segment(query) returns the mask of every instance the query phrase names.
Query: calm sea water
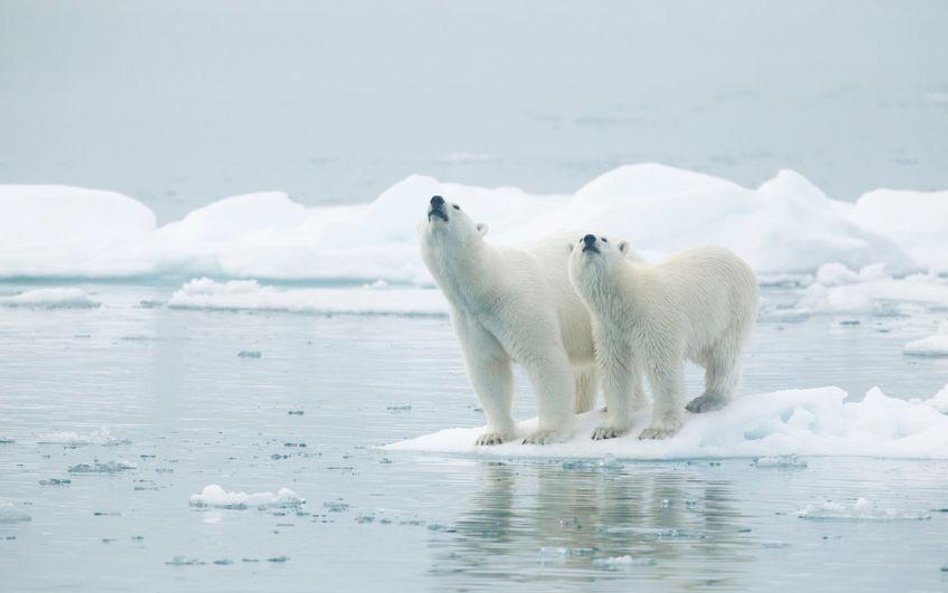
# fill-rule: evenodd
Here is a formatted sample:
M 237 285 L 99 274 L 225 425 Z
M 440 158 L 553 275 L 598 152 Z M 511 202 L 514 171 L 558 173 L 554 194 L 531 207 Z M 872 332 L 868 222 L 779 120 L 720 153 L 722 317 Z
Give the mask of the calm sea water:
M 0 309 L 0 437 L 9 441 L 0 445 L 0 503 L 12 502 L 33 520 L 0 525 L 0 572 L 3 592 L 204 591 L 591 591 L 944 591 L 948 586 L 948 512 L 948 461 L 816 458 L 803 469 L 758 468 L 745 459 L 645 463 L 626 460 L 606 469 L 569 469 L 560 462 L 486 461 L 379 451 L 378 446 L 451 426 L 473 426 L 483 421 L 464 376 L 460 354 L 447 319 L 321 316 L 185 311 L 140 303 L 167 299 L 169 287 L 86 285 L 105 305 L 89 310 Z M 929 397 L 948 381 L 948 360 L 903 358 L 900 347 L 933 319 L 923 314 L 913 318 L 821 317 L 793 323 L 763 320 L 748 358 L 743 389 L 746 393 L 834 383 L 859 396 L 874 384 L 899 397 Z M 229 491 L 262 492 L 288 487 L 307 500 L 299 508 L 229 510 L 189 507 L 189 496 L 216 482 Z M 799 509 L 831 499 L 851 506 L 860 497 L 904 515 L 927 520 L 815 521 L 798 518 Z M 113 443 L 78 446 L 40 443 L 63 430 L 87 434 L 108 427 Z M 69 467 L 123 460 L 135 467 L 107 475 L 70 472 Z M 533 415 L 533 397 L 520 379 L 518 416 Z M 260 358 L 239 357 L 240 351 L 260 351 Z

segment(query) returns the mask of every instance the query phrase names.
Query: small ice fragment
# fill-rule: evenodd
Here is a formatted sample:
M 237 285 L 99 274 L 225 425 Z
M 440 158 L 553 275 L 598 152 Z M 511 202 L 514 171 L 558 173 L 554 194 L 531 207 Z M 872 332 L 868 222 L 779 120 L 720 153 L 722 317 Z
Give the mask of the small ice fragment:
M 392 405 L 385 408 L 389 411 L 396 412 L 411 411 L 413 407 L 409 404 L 404 404 L 400 405 Z
M 125 460 L 118 460 L 120 461 L 102 463 L 100 462 L 94 462 L 94 464 L 78 464 L 68 468 L 68 473 L 90 473 L 113 474 L 129 470 L 137 469 L 137 466 Z
M 0 444 L 13 444 L 15 441 L 12 439 L 0 437 Z
M 233 564 L 233 561 L 229 559 L 225 558 L 223 559 L 214 560 L 213 562 L 215 565 L 219 565 L 224 566 Z
M 349 509 L 349 505 L 345 503 L 341 502 L 332 501 L 330 502 L 325 502 L 322 507 L 326 508 L 329 512 L 344 512 Z
M 755 458 L 751 463 L 751 467 L 764 468 L 795 469 L 804 469 L 808 467 L 807 462 L 798 458 L 796 455 L 791 455 L 787 456 L 766 456 Z
M 273 563 L 283 563 L 287 562 L 291 559 L 290 558 L 286 556 L 279 556 L 275 557 L 267 558 L 267 561 Z
M 295 415 L 300 416 L 304 415 L 304 411 L 302 410 L 291 410 L 287 411 L 288 415 Z
M 241 358 L 246 358 L 259 359 L 262 357 L 262 353 L 259 351 L 255 351 L 243 350 L 238 352 L 237 356 Z
M 44 479 L 39 481 L 40 485 L 47 486 L 65 486 L 71 484 L 71 480 L 69 479 L 49 478 L 51 479 Z
M 305 499 L 299 496 L 292 490 L 288 488 L 281 488 L 277 493 L 267 492 L 250 494 L 243 492 L 227 492 L 219 485 L 213 484 L 205 487 L 200 494 L 191 494 L 189 505 L 197 507 L 211 507 L 241 510 L 254 506 L 260 509 L 297 507 L 305 503 Z
M 903 520 L 930 520 L 932 515 L 900 510 L 882 508 L 866 498 L 859 498 L 851 505 L 828 500 L 821 503 L 811 503 L 796 513 L 799 518 L 811 520 L 836 521 L 880 521 Z
M 375 521 L 375 517 L 372 515 L 358 515 L 355 520 L 359 523 L 364 524 L 368 523 L 372 523 Z
M 607 570 L 618 570 L 624 568 L 643 566 L 651 566 L 655 565 L 655 560 L 651 558 L 635 557 L 628 555 L 620 556 L 600 558 L 595 558 L 592 563 L 594 567 Z
M 193 558 L 189 559 L 184 556 L 173 556 L 170 560 L 165 562 L 166 565 L 175 566 L 194 566 L 207 564 L 199 559 Z
M 31 521 L 32 518 L 26 513 L 18 509 L 11 503 L 0 503 L 0 524 L 10 524 Z

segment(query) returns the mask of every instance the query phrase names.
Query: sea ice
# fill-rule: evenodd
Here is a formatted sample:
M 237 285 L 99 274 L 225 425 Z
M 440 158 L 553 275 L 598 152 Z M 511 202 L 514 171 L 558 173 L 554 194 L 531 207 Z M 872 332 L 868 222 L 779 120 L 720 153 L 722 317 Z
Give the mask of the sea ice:
M 429 289 L 283 289 L 262 285 L 255 281 L 238 281 L 218 282 L 205 278 L 187 282 L 169 298 L 169 307 L 180 309 L 253 310 L 319 314 L 392 315 L 447 315 L 447 303 L 440 291 Z
M 872 501 L 865 498 L 859 498 L 850 504 L 830 500 L 818 503 L 811 503 L 796 513 L 799 518 L 814 520 L 865 521 L 914 520 L 927 520 L 931 518 L 930 514 L 907 511 L 880 507 Z
M 785 170 L 754 190 L 712 176 L 655 164 L 625 165 L 595 178 L 573 194 L 536 195 L 508 187 L 490 189 L 443 182 L 414 174 L 393 185 L 371 202 L 356 205 L 303 207 L 281 191 L 229 197 L 191 212 L 182 219 L 157 228 L 153 212 L 134 199 L 110 192 L 58 186 L 0 185 L 0 277 L 80 276 L 89 278 L 162 274 L 184 277 L 299 279 L 355 279 L 432 285 L 418 254 L 415 231 L 425 201 L 434 193 L 449 196 L 492 227 L 491 238 L 501 243 L 523 243 L 562 228 L 613 234 L 628 239 L 649 258 L 660 257 L 697 244 L 716 243 L 732 248 L 762 274 L 813 272 L 822 264 L 835 261 L 855 270 L 881 263 L 894 273 L 923 269 L 937 272 L 948 268 L 945 192 L 926 194 L 880 190 L 863 195 L 855 204 L 830 199 L 800 174 Z
M 948 323 L 944 323 L 940 326 L 938 334 L 912 341 L 906 344 L 903 350 L 904 354 L 912 356 L 941 357 L 948 357 Z
M 281 488 L 277 493 L 267 492 L 249 494 L 244 492 L 227 492 L 219 485 L 213 484 L 204 487 L 201 493 L 191 495 L 189 505 L 197 507 L 211 507 L 242 510 L 251 507 L 256 507 L 260 509 L 297 507 L 305 503 L 305 499 L 301 498 L 292 490 L 288 488 Z
M 87 473 L 114 474 L 129 470 L 137 469 L 137 465 L 124 460 L 101 463 L 97 461 L 92 464 L 78 464 L 68 468 L 68 472 L 73 473 Z
M 523 445 L 517 441 L 489 447 L 476 447 L 474 441 L 484 428 L 453 428 L 384 446 L 385 450 L 446 453 L 482 457 L 570 459 L 600 459 L 609 453 L 618 459 L 673 459 L 783 457 L 794 455 L 948 459 L 948 418 L 926 402 L 905 400 L 888 397 L 875 387 L 860 401 L 848 401 L 846 393 L 835 386 L 810 389 L 789 390 L 738 397 L 727 407 L 717 412 L 686 416 L 682 430 L 672 438 L 660 441 L 638 440 L 637 435 L 650 419 L 650 408 L 634 414 L 631 431 L 623 437 L 601 441 L 590 440 L 590 434 L 602 420 L 603 412 L 595 411 L 580 416 L 572 436 L 564 442 L 541 446 Z M 526 434 L 536 426 L 536 418 L 518 424 L 518 433 Z
M 17 294 L 0 296 L 0 306 L 13 307 L 24 307 L 44 309 L 86 309 L 99 307 L 101 303 L 91 298 L 83 289 L 71 287 L 58 288 L 44 288 L 29 290 Z
M 38 444 L 46 445 L 50 444 L 65 445 L 71 447 L 76 447 L 88 445 L 96 445 L 111 446 L 129 444 L 130 440 L 117 438 L 113 436 L 108 428 L 103 428 L 98 430 L 86 433 L 82 432 L 67 431 L 47 433 L 40 433 L 38 436 Z

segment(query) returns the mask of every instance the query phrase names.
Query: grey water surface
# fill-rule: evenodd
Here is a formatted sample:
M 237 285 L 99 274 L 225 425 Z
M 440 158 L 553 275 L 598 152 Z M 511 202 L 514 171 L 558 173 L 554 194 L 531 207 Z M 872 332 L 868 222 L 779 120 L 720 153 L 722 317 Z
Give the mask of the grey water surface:
M 92 283 L 84 287 L 104 304 L 93 309 L 0 308 L 0 504 L 11 503 L 32 520 L 0 523 L 0 589 L 6 593 L 74 591 L 509 591 L 945 591 L 948 585 L 948 461 L 811 458 L 794 467 L 757 467 L 748 459 L 699 459 L 657 463 L 619 460 L 600 466 L 549 461 L 495 460 L 386 452 L 378 446 L 448 427 L 479 425 L 483 420 L 463 373 L 461 358 L 447 319 L 170 310 L 161 304 L 171 287 Z M 825 316 L 789 321 L 762 320 L 747 360 L 743 393 L 835 384 L 857 397 L 874 385 L 897 397 L 930 397 L 948 381 L 948 360 L 904 358 L 900 348 L 946 315 L 936 308 L 911 317 Z M 190 506 L 188 498 L 212 483 L 229 491 L 274 492 L 285 486 L 307 500 L 301 505 L 223 510 Z M 897 513 L 895 519 L 815 521 L 798 517 L 798 510 L 830 499 L 851 506 L 861 496 Z M 105 444 L 44 444 L 50 433 L 89 433 L 105 428 L 110 432 Z M 519 377 L 518 417 L 533 416 L 533 396 Z M 767 289 L 765 299 L 780 300 L 779 289 Z

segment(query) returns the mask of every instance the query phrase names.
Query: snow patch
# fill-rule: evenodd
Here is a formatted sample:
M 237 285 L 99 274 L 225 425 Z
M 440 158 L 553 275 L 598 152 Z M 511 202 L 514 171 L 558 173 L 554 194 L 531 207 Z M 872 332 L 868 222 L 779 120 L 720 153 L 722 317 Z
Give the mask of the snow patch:
M 603 421 L 603 413 L 596 411 L 579 416 L 573 435 L 564 442 L 541 446 L 519 444 L 519 440 L 492 447 L 477 447 L 472 443 L 485 428 L 453 428 L 384 446 L 385 450 L 440 453 L 493 458 L 613 459 L 645 459 L 740 458 L 802 456 L 839 456 L 948 459 L 948 418 L 926 403 L 888 397 L 877 388 L 870 390 L 861 402 L 847 401 L 847 394 L 836 386 L 810 389 L 789 390 L 739 397 L 721 411 L 686 416 L 684 427 L 675 437 L 661 441 L 640 441 L 636 436 L 650 421 L 651 409 L 640 411 L 633 416 L 632 430 L 623 437 L 602 441 L 591 441 L 590 434 Z M 536 427 L 536 418 L 518 424 L 518 434 L 525 435 Z
M 292 490 L 288 488 L 281 488 L 277 493 L 267 492 L 258 493 L 232 492 L 225 491 L 220 485 L 214 484 L 204 487 L 201 493 L 191 495 L 189 505 L 197 507 L 208 507 L 243 510 L 253 506 L 259 509 L 297 507 L 305 503 L 305 499 L 301 498 Z

